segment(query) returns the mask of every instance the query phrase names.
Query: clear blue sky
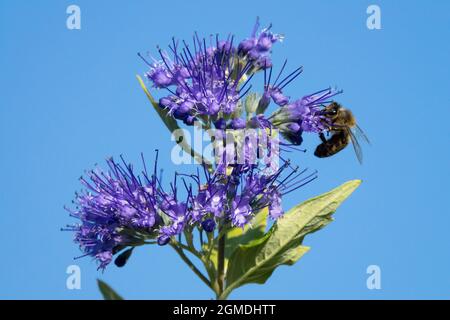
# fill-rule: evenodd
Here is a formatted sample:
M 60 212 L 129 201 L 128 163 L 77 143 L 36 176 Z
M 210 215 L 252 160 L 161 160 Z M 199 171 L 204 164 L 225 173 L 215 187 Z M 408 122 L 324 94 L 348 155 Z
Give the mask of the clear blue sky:
M 372 147 L 364 146 L 365 164 L 359 166 L 350 148 L 328 160 L 315 159 L 312 153 L 294 155 L 298 163 L 319 170 L 320 179 L 291 195 L 285 202 L 286 208 L 353 178 L 361 178 L 365 182 L 338 211 L 335 222 L 305 240 L 312 250 L 293 267 L 280 267 L 265 286 L 251 285 L 238 289 L 230 298 L 280 298 L 292 299 L 315 298 L 450 298 L 449 209 L 449 112 L 450 3 L 446 1 L 295 1 L 222 1 L 215 5 L 208 1 L 195 1 L 195 5 L 184 1 L 49 1 L 1 0 L 0 5 L 0 145 L 1 149 L 0 218 L 0 298 L 54 298 L 59 299 L 100 298 L 95 282 L 96 277 L 104 279 L 126 298 L 181 298 L 208 299 L 214 297 L 169 248 L 149 247 L 137 250 L 127 266 L 121 270 L 112 265 L 103 275 L 89 258 L 75 261 L 82 269 L 82 290 L 66 290 L 66 268 L 80 252 L 71 240 L 72 234 L 60 232 L 58 228 L 72 221 L 63 209 L 80 187 L 77 178 L 87 169 L 111 155 L 125 154 L 129 160 L 137 160 L 141 151 L 149 155 L 157 148 L 161 150 L 161 162 L 169 173 L 176 169 L 170 161 L 171 144 L 168 133 L 147 102 L 135 79 L 135 74 L 146 72 L 145 66 L 135 54 L 168 44 L 172 36 L 189 39 L 194 30 L 206 35 L 218 32 L 225 35 L 231 32 L 241 39 L 249 35 L 258 14 L 264 24 L 272 21 L 275 31 L 286 33 L 286 41 L 275 47 L 274 60 L 278 65 L 288 56 L 291 66 L 304 65 L 304 74 L 287 89 L 291 96 L 299 96 L 334 84 L 345 90 L 339 101 L 352 109 L 372 142 Z M 66 7 L 73 3 L 80 5 L 82 13 L 82 30 L 66 29 Z M 373 264 L 379 265 L 382 272 L 382 289 L 373 291 L 366 289 L 366 267 Z M 366 29 L 366 7 L 374 3 L 381 7 L 382 31 Z M 310 149 L 318 142 L 317 136 L 306 136 L 305 146 Z

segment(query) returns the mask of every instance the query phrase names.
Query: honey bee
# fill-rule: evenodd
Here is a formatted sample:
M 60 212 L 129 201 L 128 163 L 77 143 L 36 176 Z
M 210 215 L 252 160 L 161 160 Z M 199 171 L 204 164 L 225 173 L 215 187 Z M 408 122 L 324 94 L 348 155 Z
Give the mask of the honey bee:
M 363 157 L 362 150 L 358 138 L 362 139 L 369 144 L 370 143 L 367 137 L 357 124 L 355 118 L 350 110 L 346 109 L 336 102 L 333 102 L 323 109 L 323 114 L 327 120 L 328 131 L 332 134 L 328 140 L 323 133 L 318 134 L 322 142 L 322 143 L 317 146 L 314 155 L 320 158 L 332 156 L 342 150 L 351 142 L 353 146 L 356 155 L 359 162 L 362 163 Z

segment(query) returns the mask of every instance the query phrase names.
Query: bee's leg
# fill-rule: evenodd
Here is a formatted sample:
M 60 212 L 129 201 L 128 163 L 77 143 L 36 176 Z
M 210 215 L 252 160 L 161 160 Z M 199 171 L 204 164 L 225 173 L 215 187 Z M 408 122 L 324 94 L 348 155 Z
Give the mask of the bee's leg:
M 324 132 L 320 132 L 319 135 L 320 138 L 323 143 L 326 143 L 327 141 L 327 139 L 326 139 L 324 134 L 322 133 Z

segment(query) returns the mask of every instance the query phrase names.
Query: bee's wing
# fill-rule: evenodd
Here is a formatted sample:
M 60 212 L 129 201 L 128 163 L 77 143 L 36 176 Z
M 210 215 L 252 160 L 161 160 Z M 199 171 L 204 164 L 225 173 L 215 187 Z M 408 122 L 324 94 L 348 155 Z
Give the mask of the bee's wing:
M 355 136 L 362 138 L 364 141 L 370 145 L 371 144 L 368 138 L 361 128 L 356 124 L 355 127 L 352 128 L 354 132 Z
M 360 163 L 361 164 L 362 164 L 363 156 L 361 147 L 355 134 L 351 128 L 347 128 L 348 135 L 350 136 L 353 147 L 358 160 Z

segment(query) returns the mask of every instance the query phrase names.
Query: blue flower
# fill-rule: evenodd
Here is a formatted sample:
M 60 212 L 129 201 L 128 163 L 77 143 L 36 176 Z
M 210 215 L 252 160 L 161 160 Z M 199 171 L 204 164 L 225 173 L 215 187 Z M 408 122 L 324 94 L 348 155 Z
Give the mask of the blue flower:
M 265 28 L 257 35 L 257 32 L 259 28 L 259 18 L 257 18 L 253 31 L 250 37 L 240 42 L 238 46 L 238 50 L 239 54 L 243 55 L 253 62 L 257 67 L 262 68 L 268 68 L 272 66 L 270 55 L 271 51 L 272 45 L 277 42 L 281 42 L 285 36 L 279 34 L 275 34 L 270 31 L 271 25 L 269 27 Z
M 146 77 L 151 80 L 155 88 L 165 88 L 173 84 L 174 79 L 173 78 L 172 74 L 160 63 L 154 63 L 151 69 L 146 73 Z
M 319 133 L 327 130 L 328 126 L 327 118 L 324 116 L 322 111 L 324 106 L 332 101 L 331 98 L 342 92 L 332 88 L 328 88 L 304 97 L 280 108 L 269 118 L 274 127 L 278 128 L 286 139 L 294 145 L 299 145 L 303 141 L 301 133 L 306 132 Z
M 143 180 L 135 174 L 131 165 L 117 164 L 112 158 L 106 161 L 109 167 L 108 171 L 95 170 L 88 172 L 88 179 L 80 178 L 81 183 L 87 188 L 81 193 L 77 193 L 74 202 L 77 208 L 73 209 L 66 208 L 71 216 L 80 220 L 78 224 L 70 225 L 63 229 L 75 232 L 74 242 L 78 243 L 85 256 L 93 256 L 99 263 L 99 268 L 103 269 L 110 263 L 115 250 L 118 246 L 132 246 L 143 242 L 142 235 L 150 236 L 154 229 L 161 221 L 156 209 L 155 181 L 150 179 L 145 172 Z M 139 236 L 134 234 L 133 230 L 139 230 Z
M 240 91 L 244 86 L 241 82 L 252 66 L 252 62 L 236 59 L 236 49 L 233 45 L 233 38 L 226 41 L 219 41 L 217 36 L 214 44 L 207 46 L 205 38 L 201 40 L 196 34 L 192 46 L 183 41 L 182 47 L 174 40 L 169 47 L 173 55 L 172 60 L 167 53 L 159 49 L 161 61 L 149 63 L 144 59 L 150 67 L 150 71 L 146 72 L 146 77 L 151 81 L 154 87 L 167 89 L 170 94 L 160 100 L 160 106 L 167 109 L 176 118 L 182 120 L 189 116 L 194 117 L 201 115 L 214 116 L 220 113 L 227 115 L 233 113 L 239 100 L 245 95 L 245 91 Z
M 111 159 L 107 160 L 109 171 L 95 170 L 88 172 L 88 179 L 80 178 L 86 190 L 76 194 L 76 209 L 67 209 L 73 217 L 77 218 L 80 222 L 63 229 L 75 232 L 74 242 L 78 243 L 85 256 L 91 256 L 97 260 L 99 268 L 103 269 L 112 261 L 113 257 L 121 248 L 145 244 L 147 240 L 156 238 L 158 245 L 166 245 L 174 237 L 182 234 L 188 226 L 200 228 L 208 232 L 213 232 L 217 225 L 216 221 L 230 222 L 233 226 L 242 227 L 248 224 L 257 212 L 268 206 L 270 218 L 276 219 L 283 215 L 281 204 L 282 196 L 315 179 L 315 173 L 300 179 L 303 172 L 296 174 L 297 169 L 292 169 L 288 161 L 282 167 L 271 173 L 264 172 L 255 165 L 236 165 L 228 168 L 227 173 L 217 170 L 212 174 L 204 168 L 204 178 L 200 178 L 200 173 L 188 175 L 177 173 L 170 187 L 170 193 L 163 190 L 160 178 L 156 177 L 157 161 L 155 161 L 153 173 L 149 174 L 144 163 L 144 171 L 139 175 L 135 173 L 132 166 L 121 157 L 122 165 Z M 176 182 L 182 177 L 185 199 L 180 200 L 180 192 Z M 287 169 L 291 171 L 286 177 L 281 177 Z M 189 184 L 187 178 L 191 180 Z
M 162 226 L 159 230 L 158 244 L 163 245 L 167 244 L 171 237 L 181 234 L 189 220 L 189 213 L 188 208 L 186 203 L 177 201 L 176 197 L 161 192 L 160 203 L 159 208 L 170 220 L 169 224 Z M 176 194 L 176 191 L 173 192 Z
M 250 221 L 252 216 L 253 210 L 249 202 L 250 198 L 238 196 L 233 200 L 231 209 L 229 215 L 233 225 L 237 227 L 243 227 Z
M 189 125 L 205 116 L 214 117 L 227 117 L 235 111 L 242 98 L 252 87 L 247 85 L 256 71 L 268 68 L 272 65 L 270 58 L 272 44 L 281 41 L 283 37 L 270 31 L 271 26 L 263 29 L 258 35 L 259 21 L 257 21 L 251 37 L 243 41 L 236 47 L 232 36 L 220 41 L 218 36 L 207 41 L 200 38 L 195 34 L 191 46 L 183 40 L 181 44 L 173 39 L 169 46 L 170 54 L 158 48 L 160 60 L 153 59 L 152 63 L 139 54 L 142 59 L 146 62 L 150 69 L 145 75 L 155 88 L 165 89 L 170 93 L 159 100 L 160 107 L 168 110 L 169 114 Z M 284 103 L 280 93 L 274 91 L 274 100 Z

